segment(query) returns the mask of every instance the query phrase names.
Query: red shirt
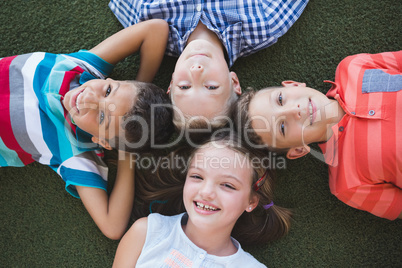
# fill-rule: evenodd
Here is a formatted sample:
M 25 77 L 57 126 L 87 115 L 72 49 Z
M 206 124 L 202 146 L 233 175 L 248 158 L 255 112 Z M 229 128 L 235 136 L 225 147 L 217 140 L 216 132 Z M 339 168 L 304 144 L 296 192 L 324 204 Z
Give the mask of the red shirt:
M 355 208 L 367 211 L 377 216 L 392 220 L 397 218 L 402 211 L 402 60 L 402 51 L 376 54 L 360 54 L 347 57 L 337 67 L 335 81 L 326 96 L 336 99 L 346 113 L 339 123 L 332 127 L 334 134 L 327 142 L 319 145 L 324 153 L 326 163 L 329 165 L 329 185 L 332 193 L 343 202 Z

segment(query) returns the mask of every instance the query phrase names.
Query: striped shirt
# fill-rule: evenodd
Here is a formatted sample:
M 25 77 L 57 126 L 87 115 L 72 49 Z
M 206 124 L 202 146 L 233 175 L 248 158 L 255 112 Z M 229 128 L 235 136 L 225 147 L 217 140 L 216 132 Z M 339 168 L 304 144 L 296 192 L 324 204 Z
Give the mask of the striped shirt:
M 83 83 L 86 79 L 103 78 L 112 71 L 113 66 L 88 51 L 81 51 L 76 53 L 61 55 L 39 52 L 3 58 L 0 59 L 0 166 L 24 166 L 35 161 L 49 166 L 61 176 L 66 183 L 66 190 L 78 198 L 75 185 L 101 188 L 106 190 L 108 172 L 107 167 L 95 152 L 97 148 L 90 140 L 90 135 L 73 125 L 61 101 L 65 93 Z
M 167 21 L 170 27 L 168 43 L 166 51 L 167 55 L 178 57 L 184 49 L 190 35 L 200 21 L 218 36 L 226 50 L 229 60 L 229 66 L 233 65 L 237 58 L 246 56 L 271 45 L 277 42 L 278 38 L 285 34 L 302 13 L 309 0 L 258 0 L 186 0 L 180 1 L 158 0 L 111 0 L 109 6 L 124 28 L 142 21 L 159 18 Z
M 335 77 L 335 82 L 326 96 L 337 99 L 346 114 L 337 125 L 332 127 L 334 134 L 325 144 L 319 144 L 325 155 L 326 161 L 329 165 L 329 183 L 331 191 L 338 199 L 355 208 L 367 211 L 377 216 L 392 220 L 397 218 L 402 211 L 402 70 L 402 51 L 376 54 L 361 54 L 347 57 L 338 66 Z

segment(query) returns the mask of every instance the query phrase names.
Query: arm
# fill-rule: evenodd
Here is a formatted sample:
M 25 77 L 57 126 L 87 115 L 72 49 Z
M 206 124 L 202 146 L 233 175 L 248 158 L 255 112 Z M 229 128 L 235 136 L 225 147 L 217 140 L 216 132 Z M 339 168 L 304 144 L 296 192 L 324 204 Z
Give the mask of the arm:
M 153 79 L 162 61 L 166 47 L 169 29 L 167 24 L 164 20 L 156 19 L 141 22 L 124 29 L 111 36 L 90 50 L 92 52 L 111 64 L 115 64 L 132 54 L 140 50 L 141 61 L 139 70 L 136 77 L 137 81 L 151 82 Z
M 130 154 L 125 152 L 119 152 L 119 156 L 116 180 L 113 189 L 109 197 L 105 190 L 95 188 L 79 186 L 76 187 L 79 195 L 85 207 L 102 233 L 110 239 L 120 239 L 126 230 L 130 217 L 134 200 L 134 167 L 131 167 L 132 163 Z
M 114 268 L 119 267 L 133 267 L 135 266 L 140 255 L 145 242 L 147 231 L 147 218 L 142 218 L 137 220 L 127 232 L 122 239 L 119 244 L 116 253 L 113 265 Z

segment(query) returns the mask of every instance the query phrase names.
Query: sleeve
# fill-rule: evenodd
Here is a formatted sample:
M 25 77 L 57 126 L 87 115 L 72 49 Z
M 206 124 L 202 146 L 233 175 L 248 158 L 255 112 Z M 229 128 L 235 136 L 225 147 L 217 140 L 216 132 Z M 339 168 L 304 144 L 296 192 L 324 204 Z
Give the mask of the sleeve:
M 77 60 L 75 62 L 92 75 L 99 78 L 103 78 L 109 76 L 113 70 L 115 66 L 107 62 L 95 54 L 87 50 L 80 50 L 80 51 L 73 53 L 68 54 L 68 56 L 70 56 Z
M 377 184 L 367 184 L 344 190 L 334 194 L 338 199 L 350 206 L 362 210 L 369 212 L 377 216 L 391 220 L 395 220 L 402 211 L 402 189 L 390 183 L 381 183 Z
M 129 0 L 111 0 L 108 5 L 111 10 L 119 21 L 125 28 L 130 26 L 139 22 L 142 13 L 142 9 L 141 8 L 143 4 L 143 1 L 139 0 L 135 1 Z M 149 3 L 151 1 L 147 1 L 149 6 L 150 5 L 158 5 L 158 3 L 155 4 L 151 3 L 153 2 Z
M 108 168 L 101 158 L 97 155 L 95 151 L 89 151 L 70 158 L 63 162 L 58 168 L 57 173 L 62 177 L 66 184 L 65 188 L 69 193 L 75 197 L 80 198 L 75 187 L 76 186 L 80 186 L 98 188 L 107 191 L 107 184 Z

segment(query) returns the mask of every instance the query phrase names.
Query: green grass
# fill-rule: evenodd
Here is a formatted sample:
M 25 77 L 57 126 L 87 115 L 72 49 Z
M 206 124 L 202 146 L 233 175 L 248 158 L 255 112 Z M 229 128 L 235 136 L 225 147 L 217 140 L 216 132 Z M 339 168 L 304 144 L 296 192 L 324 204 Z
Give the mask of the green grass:
M 245 248 L 268 267 L 402 267 L 402 220 L 392 222 L 346 206 L 329 193 L 327 167 L 311 155 L 302 159 L 286 162 L 286 169 L 280 170 L 275 203 L 294 209 L 295 217 L 290 234 L 282 240 L 262 246 Z M 232 70 L 237 72 L 243 88 L 250 87 L 258 89 L 268 86 L 279 85 L 282 80 L 297 80 L 325 92 L 330 88 L 321 81 L 326 79 L 333 80 L 337 64 L 346 56 L 362 52 L 375 53 L 401 49 L 402 4 L 398 1 L 384 0 L 312 0 L 299 20 L 275 45 L 255 54 L 237 61 Z M 75 199 L 65 192 L 62 180 L 47 167 L 35 164 L 23 168 L 0 168 L 1 234 L 0 267 L 111 267 L 118 242 L 105 238 L 97 228 L 79 200 Z M 107 0 L 13 0 L 5 0 L 0 5 L 0 57 L 36 51 L 60 53 L 74 52 L 82 48 L 88 49 L 122 28 L 107 6 Z M 111 77 L 118 79 L 134 79 L 139 61 L 138 56 L 133 56 L 118 65 Z M 156 85 L 166 88 L 176 59 L 166 57 L 155 80 Z

